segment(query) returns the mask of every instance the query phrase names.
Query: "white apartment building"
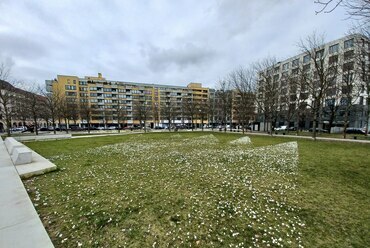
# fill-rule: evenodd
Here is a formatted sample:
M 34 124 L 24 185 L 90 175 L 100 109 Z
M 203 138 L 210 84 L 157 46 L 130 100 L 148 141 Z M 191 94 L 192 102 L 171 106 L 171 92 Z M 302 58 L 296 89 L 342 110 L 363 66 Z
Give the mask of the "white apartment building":
M 309 110 L 313 105 L 312 91 L 305 84 L 302 75 L 311 78 L 312 82 L 320 79 L 315 66 L 315 60 L 311 57 L 314 53 L 316 61 L 325 65 L 321 68 L 327 71 L 325 80 L 327 81 L 322 99 L 322 106 L 319 111 L 318 121 L 319 127 L 328 129 L 334 126 L 340 127 L 343 126 L 345 107 L 350 103 L 348 121 L 349 127 L 363 127 L 366 123 L 367 99 L 368 99 L 370 72 L 370 42 L 368 38 L 358 34 L 353 34 L 327 43 L 309 52 L 299 54 L 276 64 L 271 68 L 266 69 L 263 73 L 269 72 L 269 77 L 271 81 L 271 85 L 274 85 L 276 94 L 272 94 L 277 98 L 273 101 L 270 121 L 265 119 L 263 113 L 263 106 L 259 108 L 258 121 L 262 123 L 271 122 L 267 124 L 276 127 L 282 125 L 287 125 L 297 127 L 301 129 L 309 129 L 312 125 L 312 114 Z M 259 88 L 258 97 L 262 102 L 271 96 L 266 94 L 261 86 L 266 85 L 266 78 L 259 75 Z M 299 105 L 304 107 L 305 111 L 297 111 Z M 330 71 L 329 68 L 336 68 Z M 297 117 L 297 112 L 301 115 Z

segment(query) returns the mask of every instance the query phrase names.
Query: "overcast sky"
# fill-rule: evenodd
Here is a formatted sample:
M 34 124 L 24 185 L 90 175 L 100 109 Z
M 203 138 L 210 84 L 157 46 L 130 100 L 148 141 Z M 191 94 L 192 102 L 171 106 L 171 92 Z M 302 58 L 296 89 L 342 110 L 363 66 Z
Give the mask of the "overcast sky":
M 344 10 L 339 8 L 330 14 L 314 15 L 319 8 L 312 0 L 183 0 L 134 0 L 130 1 L 96 0 L 0 0 L 0 62 L 5 62 L 12 65 L 12 77 L 26 82 L 43 84 L 45 79 L 54 79 L 58 74 L 83 76 L 94 75 L 100 72 L 108 79 L 114 80 L 179 85 L 185 86 L 190 82 L 199 82 L 208 87 L 214 87 L 217 81 L 232 70 L 268 56 L 274 56 L 281 61 L 300 52 L 296 45 L 298 41 L 314 31 L 325 33 L 327 42 L 344 36 L 351 24 L 346 18 Z

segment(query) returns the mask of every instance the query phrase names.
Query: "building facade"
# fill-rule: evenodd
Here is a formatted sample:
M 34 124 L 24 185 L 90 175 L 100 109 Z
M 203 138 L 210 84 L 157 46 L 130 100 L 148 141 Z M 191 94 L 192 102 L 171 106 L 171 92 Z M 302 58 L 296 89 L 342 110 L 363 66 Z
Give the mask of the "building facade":
M 195 124 L 200 125 L 201 121 L 199 113 L 202 109 L 201 106 L 209 101 L 209 89 L 204 87 L 199 83 L 191 83 L 186 87 L 166 85 L 129 82 L 108 80 L 99 73 L 97 77 L 87 76 L 80 78 L 76 76 L 62 75 L 58 75 L 56 79 L 52 80 L 46 80 L 46 87 L 48 91 L 53 93 L 63 100 L 67 109 L 66 114 L 69 118 L 63 118 L 59 121 L 65 126 L 67 121 L 71 125 L 76 125 L 83 127 L 89 123 L 93 126 L 98 127 L 119 126 L 121 127 L 142 125 L 144 121 L 149 127 L 166 127 L 170 124 L 174 126 Z M 81 109 L 83 105 L 89 108 L 91 115 L 87 117 L 81 114 Z M 203 123 L 208 123 L 208 118 L 204 118 Z
M 43 127 L 47 127 L 47 117 L 45 117 L 43 109 L 43 104 L 45 100 L 43 96 L 27 91 L 17 87 L 6 81 L 0 79 L 0 132 L 11 131 L 23 131 L 28 128 L 35 127 L 39 128 Z M 37 114 L 33 114 L 33 110 L 37 110 Z
M 367 100 L 369 96 L 370 60 L 370 40 L 362 35 L 353 34 L 310 49 L 305 52 L 275 64 L 258 74 L 258 85 L 257 98 L 259 103 L 258 110 L 258 121 L 265 124 L 265 126 L 275 127 L 285 125 L 302 129 L 309 129 L 313 123 L 312 108 L 317 107 L 317 122 L 319 128 L 329 129 L 335 127 L 342 127 L 346 122 L 347 126 L 362 128 L 368 122 L 366 112 L 368 108 Z M 314 104 L 319 101 L 323 104 Z

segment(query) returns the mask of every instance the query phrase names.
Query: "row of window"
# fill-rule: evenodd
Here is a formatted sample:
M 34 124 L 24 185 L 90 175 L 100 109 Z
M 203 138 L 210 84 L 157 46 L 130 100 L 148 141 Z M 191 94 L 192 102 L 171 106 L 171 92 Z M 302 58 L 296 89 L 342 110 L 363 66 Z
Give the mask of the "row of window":
M 344 49 L 352 48 L 354 45 L 354 40 L 353 38 L 345 41 L 344 42 Z M 335 44 L 329 47 L 329 54 L 333 54 L 338 52 L 339 50 L 339 44 Z M 310 62 L 311 58 L 311 56 L 312 55 L 308 54 L 303 57 L 303 63 L 305 64 L 309 62 Z M 323 49 L 316 52 L 316 58 L 322 58 L 324 54 L 324 49 Z M 291 62 L 292 63 L 292 67 L 298 67 L 299 63 L 299 57 Z M 282 64 L 282 69 L 284 70 L 288 70 L 290 65 L 289 62 Z M 351 53 L 351 55 L 345 53 L 345 59 L 349 56 L 353 56 L 353 50 L 351 51 L 347 51 Z M 279 67 L 275 67 L 275 72 L 279 71 Z

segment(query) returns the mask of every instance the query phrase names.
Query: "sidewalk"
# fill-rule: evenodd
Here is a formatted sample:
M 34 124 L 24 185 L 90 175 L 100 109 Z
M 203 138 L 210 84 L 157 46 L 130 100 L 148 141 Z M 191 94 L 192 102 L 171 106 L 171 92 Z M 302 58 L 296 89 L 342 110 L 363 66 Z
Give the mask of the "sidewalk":
M 31 248 L 48 248 L 54 247 L 41 221 L 15 168 L 12 162 L 1 138 L 0 139 L 0 247 Z

